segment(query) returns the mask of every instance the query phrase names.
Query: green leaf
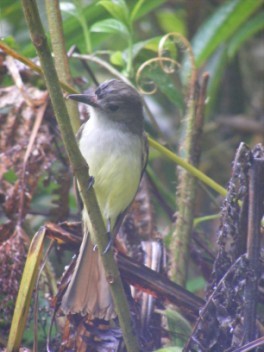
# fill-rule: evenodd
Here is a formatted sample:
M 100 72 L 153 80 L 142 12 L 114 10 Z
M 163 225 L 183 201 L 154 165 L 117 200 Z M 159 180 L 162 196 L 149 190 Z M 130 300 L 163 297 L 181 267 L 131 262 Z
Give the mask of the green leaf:
M 214 108 L 218 95 L 219 90 L 221 86 L 221 82 L 223 78 L 225 68 L 228 62 L 227 58 L 227 54 L 226 45 L 222 45 L 214 54 L 208 61 L 204 69 L 204 70 L 210 74 L 210 78 L 207 91 L 207 95 L 209 98 L 207 105 L 206 103 L 206 107 L 205 114 L 207 120 L 211 118 L 211 114 Z
M 101 21 L 100 21 L 91 26 L 90 31 L 93 32 L 115 33 L 118 32 L 125 36 L 129 36 L 129 33 L 126 26 L 121 22 L 119 20 L 113 19 L 106 19 Z
M 137 3 L 135 6 L 133 10 L 132 11 L 132 19 L 133 21 L 138 19 L 146 15 L 158 7 L 162 4 L 165 3 L 166 0 L 146 0 L 140 5 L 142 6 L 137 6 Z
M 158 37 L 154 37 L 150 39 L 138 42 L 134 44 L 132 49 L 133 57 L 134 58 L 136 57 L 141 50 L 146 49 L 155 52 L 159 51 L 158 50 L 158 46 L 161 38 L 159 35 Z
M 149 70 L 146 69 L 145 73 L 142 74 L 146 77 L 147 77 L 157 85 L 159 90 L 175 105 L 182 111 L 183 111 L 184 107 L 184 100 L 182 95 L 179 89 L 177 89 L 174 82 L 171 77 L 167 74 L 160 70 L 149 69 Z
M 18 178 L 15 172 L 13 172 L 15 171 L 11 169 L 9 170 L 8 171 L 4 173 L 3 178 L 5 180 L 13 184 L 17 181 Z
M 168 10 L 161 10 L 163 11 L 158 11 L 156 15 L 160 26 L 164 33 L 176 32 L 186 36 L 187 31 L 186 26 L 186 22 L 183 17 L 184 13 L 183 11 L 178 11 L 172 12 Z
M 69 14 L 69 15 L 77 17 L 77 12 L 75 4 L 71 2 L 61 2 L 59 3 L 60 9 L 60 10 L 64 12 Z
M 131 16 L 131 21 L 133 22 L 134 19 L 136 15 L 139 11 L 145 0 L 138 0 L 132 11 Z
M 192 329 L 190 323 L 178 312 L 176 310 L 166 309 L 165 311 L 165 315 L 167 318 L 169 330 L 171 334 L 171 340 L 172 344 L 178 346 L 182 345 L 186 342 L 187 338 L 191 333 Z
M 151 74 L 151 78 L 158 84 L 159 88 L 163 94 L 165 94 L 168 99 L 181 110 L 183 111 L 184 107 L 184 99 L 179 89 L 176 88 L 174 82 L 171 77 L 163 72 L 156 72 Z
M 261 12 L 254 17 L 249 21 L 242 27 L 240 29 L 234 36 L 231 40 L 229 44 L 227 49 L 229 58 L 230 58 L 234 57 L 236 53 L 243 43 L 255 34 L 264 28 L 264 12 Z
M 138 55 L 140 51 L 144 49 L 157 53 L 158 51 L 159 44 L 162 37 L 161 36 L 157 36 L 150 39 L 138 42 L 133 45 L 132 50 L 133 54 L 133 58 L 134 58 Z M 169 57 L 171 57 L 175 58 L 176 56 L 176 49 L 173 43 L 168 42 L 165 47 L 168 52 L 170 53 Z
M 193 49 L 196 59 L 197 66 L 200 67 L 204 62 L 213 52 L 218 46 L 226 40 L 247 20 L 264 2 L 263 0 L 254 1 L 250 0 L 234 0 L 232 1 L 228 1 L 215 12 L 211 18 L 202 26 L 192 42 Z
M 195 277 L 192 279 L 188 280 L 186 289 L 190 291 L 191 292 L 195 292 L 199 290 L 203 290 L 205 288 L 206 284 L 206 283 L 203 277 L 201 276 L 197 276 L 199 277 Z
M 123 56 L 123 53 L 120 51 L 116 51 L 111 55 L 110 60 L 113 65 L 114 65 L 123 67 L 125 63 Z
M 197 67 L 200 68 L 213 52 L 223 43 L 233 35 L 236 31 L 257 9 L 263 5 L 264 0 L 253 1 L 251 0 L 232 0 L 224 3 L 201 27 L 195 36 L 192 41 L 192 47 L 196 62 Z M 190 69 L 190 63 L 186 60 L 183 66 L 182 74 L 185 80 Z
M 126 27 L 129 27 L 130 24 L 129 19 L 129 12 L 126 4 L 124 0 L 100 0 L 98 4 L 102 6 L 110 13 L 112 17 L 118 20 L 123 23 Z
M 241 46 L 246 40 L 250 38 L 259 31 L 264 28 L 264 12 L 261 12 L 248 21 L 245 25 L 240 28 L 230 41 L 220 47 L 210 59 L 207 63 L 204 70 L 210 73 L 210 78 L 208 87 L 207 92 L 209 99 L 208 103 L 206 106 L 206 118 L 210 118 L 210 115 L 214 108 L 217 97 L 225 68 L 230 59 L 232 59 L 237 52 Z

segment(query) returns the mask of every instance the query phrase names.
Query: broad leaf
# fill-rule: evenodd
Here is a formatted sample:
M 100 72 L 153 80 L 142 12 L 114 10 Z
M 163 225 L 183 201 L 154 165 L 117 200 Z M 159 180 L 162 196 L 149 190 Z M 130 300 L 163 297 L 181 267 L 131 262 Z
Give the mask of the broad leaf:
M 151 51 L 156 52 L 158 51 L 158 46 L 161 38 L 160 36 L 158 37 L 154 37 L 150 39 L 143 41 L 138 42 L 134 44 L 132 49 L 133 57 L 134 59 L 142 49 L 146 49 Z
M 250 38 L 255 34 L 264 28 L 264 12 L 261 12 L 251 19 L 243 26 L 239 29 L 239 30 L 231 40 L 228 46 L 228 55 L 230 58 L 234 57 L 234 56 L 244 42 Z
M 128 9 L 126 4 L 124 0 L 100 0 L 98 4 L 102 5 L 111 15 L 114 18 L 120 21 L 128 27 L 129 27 L 129 22 Z
M 236 31 L 257 9 L 263 5 L 264 0 L 253 1 L 251 0 L 233 0 L 226 2 L 205 22 L 192 40 L 192 48 L 195 56 L 197 68 L 201 67 L 204 63 L 220 44 L 224 42 L 232 36 Z M 187 59 L 183 66 L 182 76 L 186 79 L 190 68 Z
M 158 7 L 162 4 L 165 3 L 166 0 L 144 0 L 146 1 L 142 2 L 141 6 L 137 6 L 137 3 L 135 6 L 133 10 L 132 11 L 132 19 L 133 21 L 138 19 L 141 17 L 146 15 Z
M 125 61 L 123 57 L 123 53 L 120 51 L 115 51 L 110 57 L 110 62 L 114 65 L 118 66 L 123 67 L 125 63 Z
M 209 18 L 201 28 L 195 37 L 192 42 L 193 51 L 195 55 L 197 66 L 200 67 L 204 62 L 213 52 L 218 46 L 226 40 L 247 20 L 264 2 L 263 0 L 254 1 L 250 0 L 234 0 L 232 1 L 228 1 L 215 12 L 211 18 Z
M 121 22 L 119 20 L 113 19 L 107 19 L 95 23 L 95 24 L 91 26 L 90 30 L 92 31 L 90 32 L 95 32 L 114 33 L 118 32 L 126 37 L 129 36 L 129 33 L 126 26 Z
M 182 95 L 179 88 L 178 90 L 174 82 L 170 76 L 159 69 L 151 69 L 147 70 L 147 68 L 145 74 L 143 71 L 143 75 L 148 78 L 155 83 L 160 91 L 176 106 L 182 111 L 183 111 L 184 107 L 184 100 Z
M 172 12 L 167 10 L 159 11 L 156 15 L 160 26 L 164 33 L 176 32 L 186 36 L 187 30 L 186 25 L 186 21 L 184 18 L 184 12 L 182 11 L 176 11 Z
M 60 9 L 60 10 L 73 16 L 78 16 L 77 13 L 75 4 L 71 2 L 61 2 L 59 3 Z

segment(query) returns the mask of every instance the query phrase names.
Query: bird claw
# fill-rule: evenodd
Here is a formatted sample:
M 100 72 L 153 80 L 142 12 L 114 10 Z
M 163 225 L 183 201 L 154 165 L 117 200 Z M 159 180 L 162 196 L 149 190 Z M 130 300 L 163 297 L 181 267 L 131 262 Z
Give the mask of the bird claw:
M 93 176 L 89 176 L 88 185 L 88 190 L 93 186 L 95 181 Z
M 111 233 L 112 232 L 107 232 L 108 237 L 110 237 L 110 239 L 104 251 L 103 250 L 103 255 L 104 255 L 109 251 L 112 246 L 114 242 L 114 238 Z

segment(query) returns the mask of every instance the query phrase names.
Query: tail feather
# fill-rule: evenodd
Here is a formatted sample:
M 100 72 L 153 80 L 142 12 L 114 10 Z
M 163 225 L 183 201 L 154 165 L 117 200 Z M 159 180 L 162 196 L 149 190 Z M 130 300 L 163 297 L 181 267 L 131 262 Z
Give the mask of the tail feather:
M 71 280 L 62 300 L 61 309 L 66 314 L 72 314 L 79 313 L 84 316 L 84 315 L 89 314 L 91 318 L 94 317 L 107 320 L 114 318 L 116 315 L 108 282 L 107 283 L 105 272 L 100 255 L 97 250 L 94 250 L 94 246 L 91 241 L 88 234 L 85 233 L 75 268 Z

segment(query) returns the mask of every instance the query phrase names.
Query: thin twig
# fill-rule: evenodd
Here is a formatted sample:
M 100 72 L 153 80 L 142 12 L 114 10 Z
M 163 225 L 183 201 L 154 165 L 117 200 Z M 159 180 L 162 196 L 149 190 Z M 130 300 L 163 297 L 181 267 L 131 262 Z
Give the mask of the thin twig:
M 43 72 L 40 66 L 37 65 L 33 62 L 24 56 L 18 53 L 11 48 L 3 42 L 0 39 L 0 49 L 2 50 L 8 55 L 12 56 L 12 57 L 26 65 L 26 66 L 30 68 L 35 72 L 36 72 L 42 76 L 43 76 Z M 67 84 L 65 83 L 60 81 L 60 84 L 63 89 L 69 93 L 73 94 L 78 93 L 77 91 Z
M 97 86 L 99 85 L 99 84 L 98 80 L 97 80 L 95 75 L 89 64 L 88 64 L 86 60 L 80 60 L 85 70 L 86 70 L 94 84 Z M 80 50 L 79 49 L 76 45 L 73 45 L 69 50 L 67 55 L 69 56 L 67 57 L 73 57 L 71 56 L 75 53 L 81 54 Z
M 44 96 L 46 97 L 46 102 L 38 109 L 37 113 L 32 132 L 31 133 L 29 141 L 24 158 L 23 163 L 22 174 L 20 180 L 20 185 L 21 189 L 20 189 L 19 210 L 18 225 L 21 226 L 23 221 L 24 215 L 24 203 L 26 190 L 25 187 L 25 178 L 28 160 L 30 155 L 31 154 L 34 143 L 37 137 L 38 131 L 41 125 L 45 111 L 46 111 L 47 103 L 47 95 L 45 92 Z

